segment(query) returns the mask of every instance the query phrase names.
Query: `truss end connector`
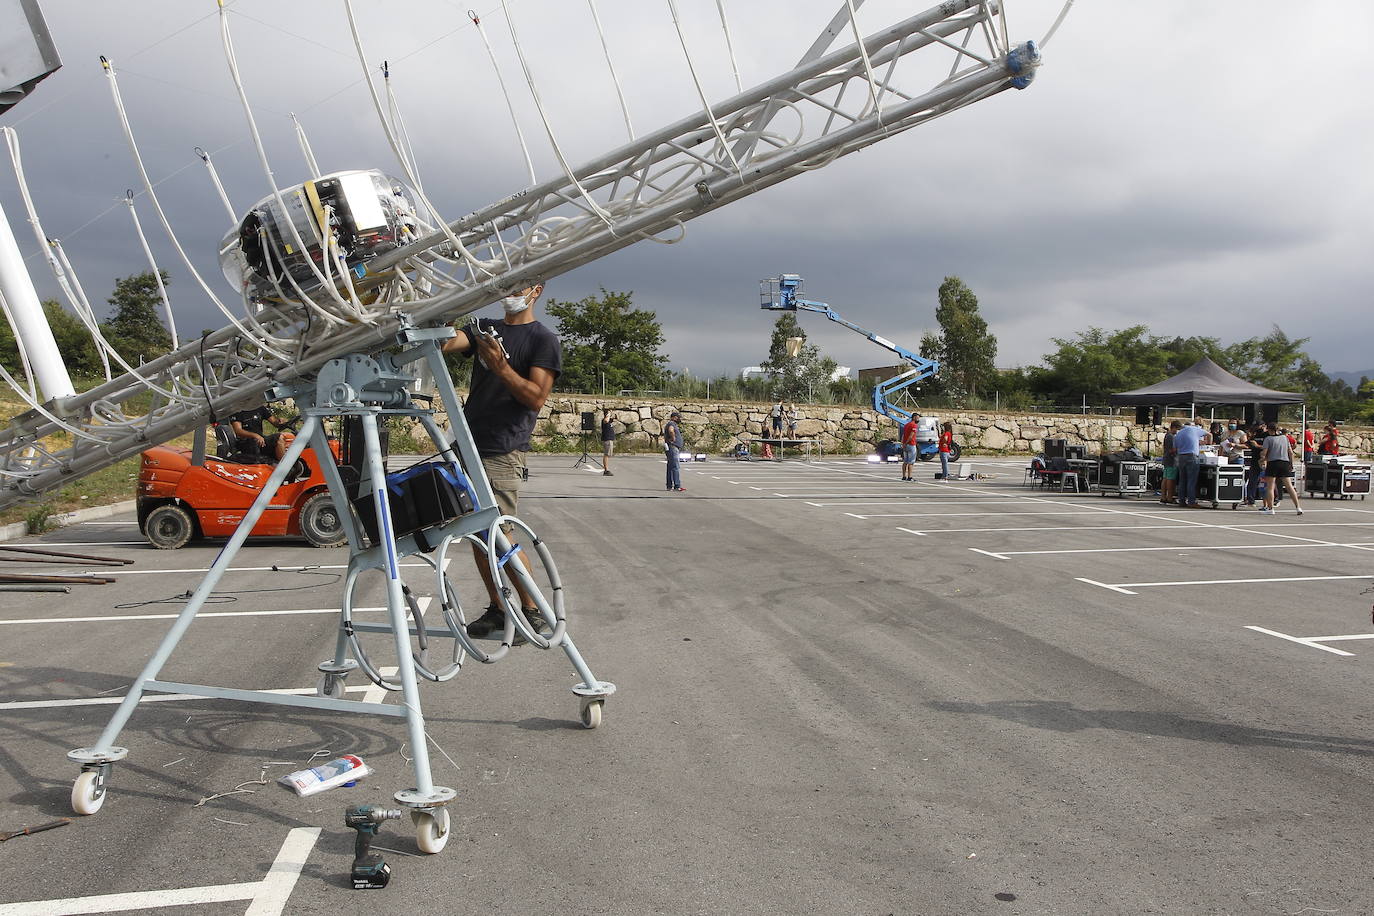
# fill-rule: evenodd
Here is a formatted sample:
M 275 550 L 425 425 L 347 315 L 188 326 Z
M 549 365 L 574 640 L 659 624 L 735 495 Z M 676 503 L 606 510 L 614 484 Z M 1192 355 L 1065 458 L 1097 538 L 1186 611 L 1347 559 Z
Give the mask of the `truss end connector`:
M 1021 89 L 1027 88 L 1033 80 L 1041 62 L 1041 54 L 1034 41 L 1028 41 L 1012 49 L 1008 54 L 1007 59 L 1008 67 L 1013 75 L 1009 84 L 1014 88 Z
M 698 194 L 700 202 L 702 206 L 709 206 L 715 203 L 716 199 L 712 192 L 706 180 L 699 180 L 694 187 Z

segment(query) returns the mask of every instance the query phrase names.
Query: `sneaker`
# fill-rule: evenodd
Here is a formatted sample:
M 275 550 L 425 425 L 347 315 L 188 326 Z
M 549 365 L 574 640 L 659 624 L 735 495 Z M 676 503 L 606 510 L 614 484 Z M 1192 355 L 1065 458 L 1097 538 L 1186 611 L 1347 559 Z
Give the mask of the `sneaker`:
M 553 630 L 544 619 L 537 608 L 523 608 L 524 615 L 538 634 L 546 637 L 552 635 Z M 514 631 L 511 643 L 512 648 L 524 645 L 529 641 L 517 626 Z
M 614 476 L 612 472 L 607 469 L 603 471 L 603 476 Z
M 484 638 L 489 636 L 493 633 L 501 630 L 504 626 L 504 612 L 494 605 L 488 605 L 482 616 L 468 624 L 465 630 L 470 638 Z
M 677 492 L 682 492 L 687 491 L 685 487 L 680 486 L 675 488 Z
M 1273 515 L 1275 514 L 1274 509 L 1267 507 L 1262 507 L 1258 510 L 1260 514 Z
M 1295 507 L 1297 516 L 1300 516 L 1304 514 L 1304 510 L 1303 509 L 1299 507 Z

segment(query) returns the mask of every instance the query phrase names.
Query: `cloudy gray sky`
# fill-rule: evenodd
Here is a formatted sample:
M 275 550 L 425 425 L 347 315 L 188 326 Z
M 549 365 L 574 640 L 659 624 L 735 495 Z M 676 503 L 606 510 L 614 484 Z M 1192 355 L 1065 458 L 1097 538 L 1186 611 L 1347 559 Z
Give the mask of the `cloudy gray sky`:
M 1146 324 L 1158 335 L 1210 335 L 1229 343 L 1283 327 L 1331 371 L 1374 369 L 1370 218 L 1374 208 L 1374 126 L 1366 93 L 1374 80 L 1374 5 L 1340 0 L 1304 8 L 1268 0 L 1239 4 L 1079 0 L 1048 47 L 1035 85 L 997 96 L 691 222 L 679 245 L 640 243 L 557 279 L 549 294 L 571 300 L 607 289 L 633 291 L 635 304 L 658 312 L 673 366 L 702 376 L 734 371 L 764 357 L 773 316 L 758 310 L 757 280 L 785 271 L 803 274 L 808 296 L 829 302 L 848 318 L 914 348 L 934 323 L 935 291 L 945 275 L 958 275 L 973 289 L 1000 344 L 999 365 L 1028 365 L 1080 330 Z M 231 295 L 213 260 L 228 220 L 193 148 L 210 149 L 235 207 L 241 211 L 268 192 L 225 66 L 214 0 L 141 0 L 135 3 L 41 0 L 65 67 L 0 120 L 19 131 L 29 183 L 48 234 L 62 239 L 91 298 L 102 304 L 115 278 L 147 269 L 121 197 L 141 185 L 115 116 L 98 56 L 112 59 L 145 160 L 180 239 L 222 296 Z M 371 61 L 389 60 L 428 193 L 452 217 L 525 187 L 524 163 L 490 63 L 465 10 L 478 4 L 543 179 L 557 169 L 515 61 L 498 3 L 486 0 L 355 1 Z M 279 186 L 308 178 L 287 114 L 300 116 L 323 169 L 396 168 L 373 117 L 340 2 L 230 2 L 234 42 Z M 556 130 L 574 163 L 623 144 L 624 126 L 587 5 L 583 0 L 512 0 L 511 9 Z M 670 123 L 699 107 L 664 0 L 596 0 L 639 133 Z M 837 0 L 726 0 L 733 42 L 746 87 L 788 70 L 842 2 Z M 715 0 L 677 0 L 712 101 L 735 93 Z M 158 260 L 173 273 L 173 298 L 183 335 L 225 323 L 185 274 L 141 197 L 140 212 Z M 805 315 L 804 327 L 824 352 L 853 367 L 885 364 L 886 355 L 850 332 Z M 7 161 L 2 163 L 0 195 L 42 296 L 57 294 L 28 228 Z M 1041 39 L 1063 0 L 1005 0 L 1012 40 Z M 871 0 L 859 10 L 864 32 L 873 32 L 929 4 Z

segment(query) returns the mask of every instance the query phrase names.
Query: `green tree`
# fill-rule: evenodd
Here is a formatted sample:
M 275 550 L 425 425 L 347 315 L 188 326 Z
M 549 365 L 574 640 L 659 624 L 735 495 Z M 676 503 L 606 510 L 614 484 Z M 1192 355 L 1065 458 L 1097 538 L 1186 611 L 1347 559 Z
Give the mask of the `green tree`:
M 1076 339 L 1052 338 L 1059 350 L 1045 356 L 1046 370 L 1031 373 L 1031 383 L 1036 392 L 1058 403 L 1076 402 L 1085 395 L 1091 403 L 1101 404 L 1109 394 L 1162 381 L 1173 373 L 1170 367 L 1171 352 L 1164 349 L 1157 338 L 1149 337 L 1145 325 L 1139 325 L 1111 333 L 1095 327 L 1080 333 Z
M 817 392 L 828 393 L 828 385 L 837 368 L 836 362 L 831 358 L 821 356 L 818 347 L 808 343 L 794 312 L 784 310 L 777 319 L 770 338 L 769 355 L 760 365 L 770 376 L 771 397 L 787 400 L 813 400 Z M 794 357 L 789 352 L 789 339 L 801 339 L 801 345 Z
M 940 329 L 939 334 L 928 334 L 921 342 L 921 355 L 940 361 L 943 388 L 956 397 L 964 395 L 976 396 L 994 381 L 997 340 L 980 314 L 977 297 L 959 277 L 947 276 L 939 288 L 935 316 Z
M 582 392 L 658 387 L 669 357 L 659 351 L 664 342 L 664 336 L 655 312 L 633 308 L 631 292 L 609 292 L 602 287 L 600 296 L 590 296 L 575 302 L 548 301 L 545 311 L 556 319 L 563 348 L 563 373 L 559 381 L 560 387 Z
M 119 279 L 108 302 L 111 307 L 110 319 L 101 325 L 102 332 L 113 348 L 132 365 L 148 361 L 170 351 L 172 343 L 171 335 L 157 315 L 162 303 L 157 286 L 157 279 L 151 271 Z M 162 279 L 164 286 L 170 283 L 169 275 L 163 270 Z
M 94 377 L 103 373 L 94 341 L 83 323 L 54 300 L 44 300 L 42 306 L 57 347 L 70 375 L 74 377 Z M 9 372 L 17 377 L 21 376 L 23 368 L 14 334 L 8 323 L 0 320 L 0 362 Z

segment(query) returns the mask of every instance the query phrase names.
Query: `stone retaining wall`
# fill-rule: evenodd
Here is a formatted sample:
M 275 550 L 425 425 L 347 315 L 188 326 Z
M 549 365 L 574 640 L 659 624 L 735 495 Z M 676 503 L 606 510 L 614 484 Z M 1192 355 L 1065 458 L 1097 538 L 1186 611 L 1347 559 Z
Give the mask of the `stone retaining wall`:
M 581 412 L 594 411 L 599 425 L 601 409 L 609 409 L 618 424 L 618 451 L 655 451 L 661 448 L 662 425 L 674 408 L 681 411 L 685 438 L 692 449 L 715 454 L 727 452 L 742 439 L 772 434 L 768 427 L 771 404 L 735 402 L 663 402 L 614 398 L 553 396 L 541 412 L 533 440 L 536 448 L 575 451 L 579 446 Z M 1148 436 L 1151 454 L 1159 454 L 1164 430 L 1133 426 L 1131 416 L 1063 415 L 1026 415 L 956 410 L 931 411 L 943 421 L 953 421 L 956 440 L 967 450 L 986 453 L 1033 455 L 1043 450 L 1044 438 L 1064 438 L 1071 444 L 1087 444 L 1089 452 L 1115 451 L 1131 445 L 1144 448 Z M 867 453 L 878 440 L 898 438 L 897 424 L 871 409 L 848 406 L 798 405 L 797 436 L 819 439 L 828 453 Z M 1342 452 L 1374 454 L 1374 428 L 1344 427 L 1341 433 Z

